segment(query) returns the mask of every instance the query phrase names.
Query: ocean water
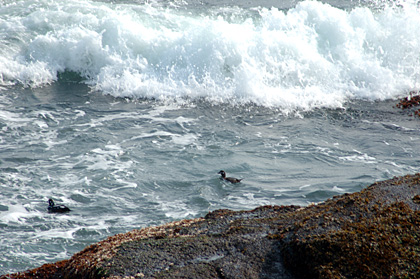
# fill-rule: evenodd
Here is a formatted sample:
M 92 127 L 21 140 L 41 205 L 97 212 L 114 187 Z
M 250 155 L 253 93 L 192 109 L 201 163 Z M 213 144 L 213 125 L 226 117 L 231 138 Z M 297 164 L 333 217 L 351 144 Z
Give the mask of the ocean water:
M 200 217 L 212 210 L 223 208 L 243 210 L 269 204 L 285 205 L 317 203 L 339 194 L 358 191 L 375 181 L 420 171 L 420 119 L 394 107 L 398 98 L 420 88 L 420 6 L 416 1 L 332 1 L 325 3 L 314 1 L 123 1 L 119 2 L 76 0 L 61 1 L 31 0 L 14 1 L 0 0 L 0 274 L 20 271 L 68 258 L 88 245 L 114 234 L 185 218 Z M 71 208 L 71 213 L 58 215 L 47 213 L 48 197 Z M 234 185 L 221 181 L 217 172 L 222 169 L 244 181 Z

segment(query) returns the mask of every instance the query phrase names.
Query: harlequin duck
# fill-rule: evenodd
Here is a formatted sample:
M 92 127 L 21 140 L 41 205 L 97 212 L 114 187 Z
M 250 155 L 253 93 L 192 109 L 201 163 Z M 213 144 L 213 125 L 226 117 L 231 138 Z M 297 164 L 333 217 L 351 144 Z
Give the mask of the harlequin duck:
M 226 177 L 226 175 L 225 171 L 222 170 L 217 173 L 222 175 L 220 176 L 225 180 L 232 183 L 238 183 L 243 179 L 239 179 L 230 177 Z
M 69 212 L 70 210 L 69 208 L 63 205 L 55 205 L 54 201 L 51 199 L 49 199 L 49 203 L 48 210 L 49 213 L 62 213 Z

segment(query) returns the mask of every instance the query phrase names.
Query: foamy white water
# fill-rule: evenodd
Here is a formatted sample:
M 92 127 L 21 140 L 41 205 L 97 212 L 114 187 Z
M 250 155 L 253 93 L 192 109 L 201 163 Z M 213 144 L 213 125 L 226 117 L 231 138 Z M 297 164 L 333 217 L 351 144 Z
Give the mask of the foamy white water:
M 340 107 L 350 99 L 382 100 L 400 95 L 405 91 L 420 87 L 420 61 L 418 57 L 420 46 L 420 15 L 418 5 L 409 1 L 393 6 L 381 4 L 381 8 L 356 7 L 345 11 L 316 1 L 305 1 L 286 11 L 276 9 L 258 8 L 245 10 L 241 8 L 211 8 L 205 12 L 147 4 L 115 4 L 77 0 L 63 2 L 33 1 L 7 2 L 0 7 L 0 83 L 3 87 L 12 84 L 22 84 L 26 86 L 42 86 L 54 82 L 61 76 L 76 74 L 94 90 L 118 97 L 149 98 L 165 99 L 169 98 L 206 99 L 216 102 L 250 103 L 281 108 L 285 111 L 318 107 Z

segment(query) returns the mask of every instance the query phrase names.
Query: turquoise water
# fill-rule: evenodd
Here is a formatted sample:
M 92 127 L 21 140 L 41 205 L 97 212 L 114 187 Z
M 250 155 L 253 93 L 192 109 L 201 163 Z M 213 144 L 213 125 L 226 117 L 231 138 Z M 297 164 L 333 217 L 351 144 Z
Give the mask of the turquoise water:
M 95 1 L 68 1 L 64 4 L 45 1 L 4 1 L 0 9 L 0 229 L 0 274 L 25 270 L 46 263 L 68 258 L 88 245 L 114 234 L 179 219 L 203 216 L 209 211 L 222 208 L 241 210 L 268 204 L 286 205 L 319 202 L 336 195 L 359 190 L 375 181 L 419 171 L 419 119 L 394 107 L 397 98 L 419 87 L 420 62 L 418 57 L 420 21 L 415 3 L 391 7 L 381 3 L 340 8 L 316 2 L 288 3 L 290 9 L 239 7 L 212 2 L 203 7 L 195 3 L 136 3 L 114 4 Z M 71 208 L 70 214 L 47 214 L 48 197 Z M 232 176 L 245 179 L 239 184 L 228 184 L 220 180 L 217 172 L 222 169 Z

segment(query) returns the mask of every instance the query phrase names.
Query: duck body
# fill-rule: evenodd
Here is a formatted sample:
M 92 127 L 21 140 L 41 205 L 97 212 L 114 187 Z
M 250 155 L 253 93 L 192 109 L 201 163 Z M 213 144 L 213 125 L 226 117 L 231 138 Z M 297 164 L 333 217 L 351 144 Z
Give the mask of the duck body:
M 69 212 L 70 210 L 67 206 L 61 205 L 55 205 L 54 201 L 51 199 L 49 199 L 49 203 L 48 210 L 49 213 L 62 213 Z
M 237 183 L 241 182 L 242 179 L 239 179 L 231 177 L 226 177 L 226 175 L 225 171 L 222 170 L 217 173 L 220 174 L 221 174 L 222 179 L 227 181 L 231 183 Z

